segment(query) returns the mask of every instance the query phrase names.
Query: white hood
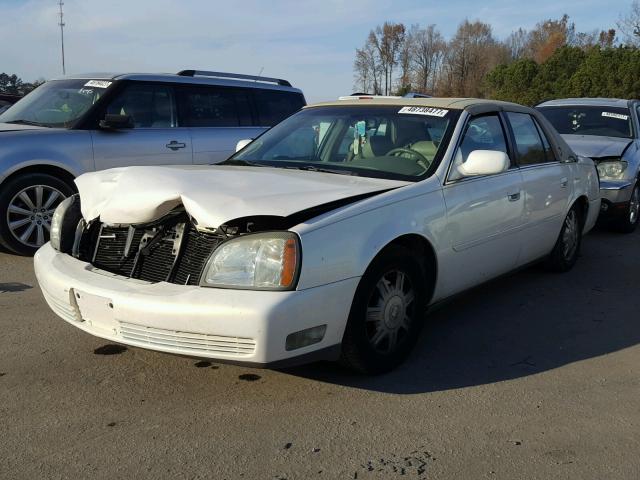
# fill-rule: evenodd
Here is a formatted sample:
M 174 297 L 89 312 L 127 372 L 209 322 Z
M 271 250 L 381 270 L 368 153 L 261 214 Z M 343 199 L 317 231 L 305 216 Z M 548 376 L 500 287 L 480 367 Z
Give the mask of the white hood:
M 213 165 L 188 167 L 132 167 L 118 168 L 82 175 L 75 180 L 80 194 L 83 218 L 88 221 L 98 218 L 107 224 L 135 224 L 151 222 L 163 216 L 181 203 L 186 210 L 196 221 L 199 227 L 216 228 L 231 220 L 247 216 L 260 215 L 286 216 L 322 204 L 354 196 L 403 186 L 409 182 L 296 170 L 288 170 L 265 167 L 246 167 Z

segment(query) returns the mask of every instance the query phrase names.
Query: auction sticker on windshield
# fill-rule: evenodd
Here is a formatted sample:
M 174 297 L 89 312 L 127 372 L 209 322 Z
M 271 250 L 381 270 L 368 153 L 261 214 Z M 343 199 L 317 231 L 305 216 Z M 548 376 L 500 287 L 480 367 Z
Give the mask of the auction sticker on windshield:
M 449 110 L 430 107 L 410 106 L 405 106 L 400 109 L 398 113 L 401 114 L 414 114 L 431 116 L 438 117 L 442 117 L 446 116 Z
M 107 88 L 111 85 L 112 81 L 98 80 L 90 80 L 83 86 L 88 87 Z
M 621 114 L 609 112 L 602 112 L 602 117 L 606 117 L 618 119 L 622 120 L 627 121 L 629 117 L 628 115 Z

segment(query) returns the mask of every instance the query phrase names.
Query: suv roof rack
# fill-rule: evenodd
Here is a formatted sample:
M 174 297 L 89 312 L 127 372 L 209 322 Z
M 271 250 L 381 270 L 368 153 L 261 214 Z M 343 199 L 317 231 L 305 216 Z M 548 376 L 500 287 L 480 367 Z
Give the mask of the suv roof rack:
M 346 96 L 340 96 L 338 100 L 349 100 L 358 99 L 362 100 L 369 99 L 389 99 L 412 98 L 431 98 L 433 96 L 426 94 L 411 92 L 402 96 L 396 95 L 379 95 L 364 93 L 354 93 L 350 95 Z
M 199 70 L 182 70 L 176 75 L 192 77 L 199 76 L 223 78 L 246 80 L 250 80 L 270 83 L 274 83 L 281 86 L 292 87 L 291 83 L 287 80 L 268 77 L 256 76 L 252 75 L 218 72 Z

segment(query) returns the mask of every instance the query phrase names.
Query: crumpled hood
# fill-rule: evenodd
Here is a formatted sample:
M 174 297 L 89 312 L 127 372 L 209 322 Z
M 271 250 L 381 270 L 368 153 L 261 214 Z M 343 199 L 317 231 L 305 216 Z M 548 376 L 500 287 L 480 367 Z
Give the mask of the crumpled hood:
M 36 126 L 30 125 L 26 125 L 6 123 L 0 123 L 0 132 L 16 131 L 35 130 L 42 130 L 49 129 L 46 127 Z
M 358 195 L 404 186 L 407 182 L 315 172 L 264 167 L 246 167 L 215 165 L 211 166 L 126 167 L 84 174 L 75 179 L 80 194 L 83 218 L 88 221 L 98 218 L 107 224 L 140 224 L 156 220 L 181 204 L 200 226 L 206 228 L 216 228 L 231 220 L 247 216 L 260 215 L 286 216 L 315 206 Z
M 627 138 L 599 136 L 575 135 L 561 135 L 576 154 L 593 158 L 612 157 L 620 157 L 632 140 Z

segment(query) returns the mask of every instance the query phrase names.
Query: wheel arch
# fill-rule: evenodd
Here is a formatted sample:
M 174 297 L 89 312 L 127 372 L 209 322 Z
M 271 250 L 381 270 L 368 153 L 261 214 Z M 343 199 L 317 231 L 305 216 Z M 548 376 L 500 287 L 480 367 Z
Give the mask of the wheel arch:
M 0 187 L 10 181 L 23 175 L 39 173 L 51 175 L 63 181 L 75 190 L 77 190 L 74 181 L 76 175 L 69 170 L 59 166 L 51 164 L 33 164 L 31 165 L 23 166 L 14 170 L 1 181 L 0 182 Z
M 577 206 L 579 210 L 580 216 L 581 226 L 584 227 L 588 217 L 590 207 L 588 198 L 585 194 L 581 194 L 573 203 L 571 208 Z

